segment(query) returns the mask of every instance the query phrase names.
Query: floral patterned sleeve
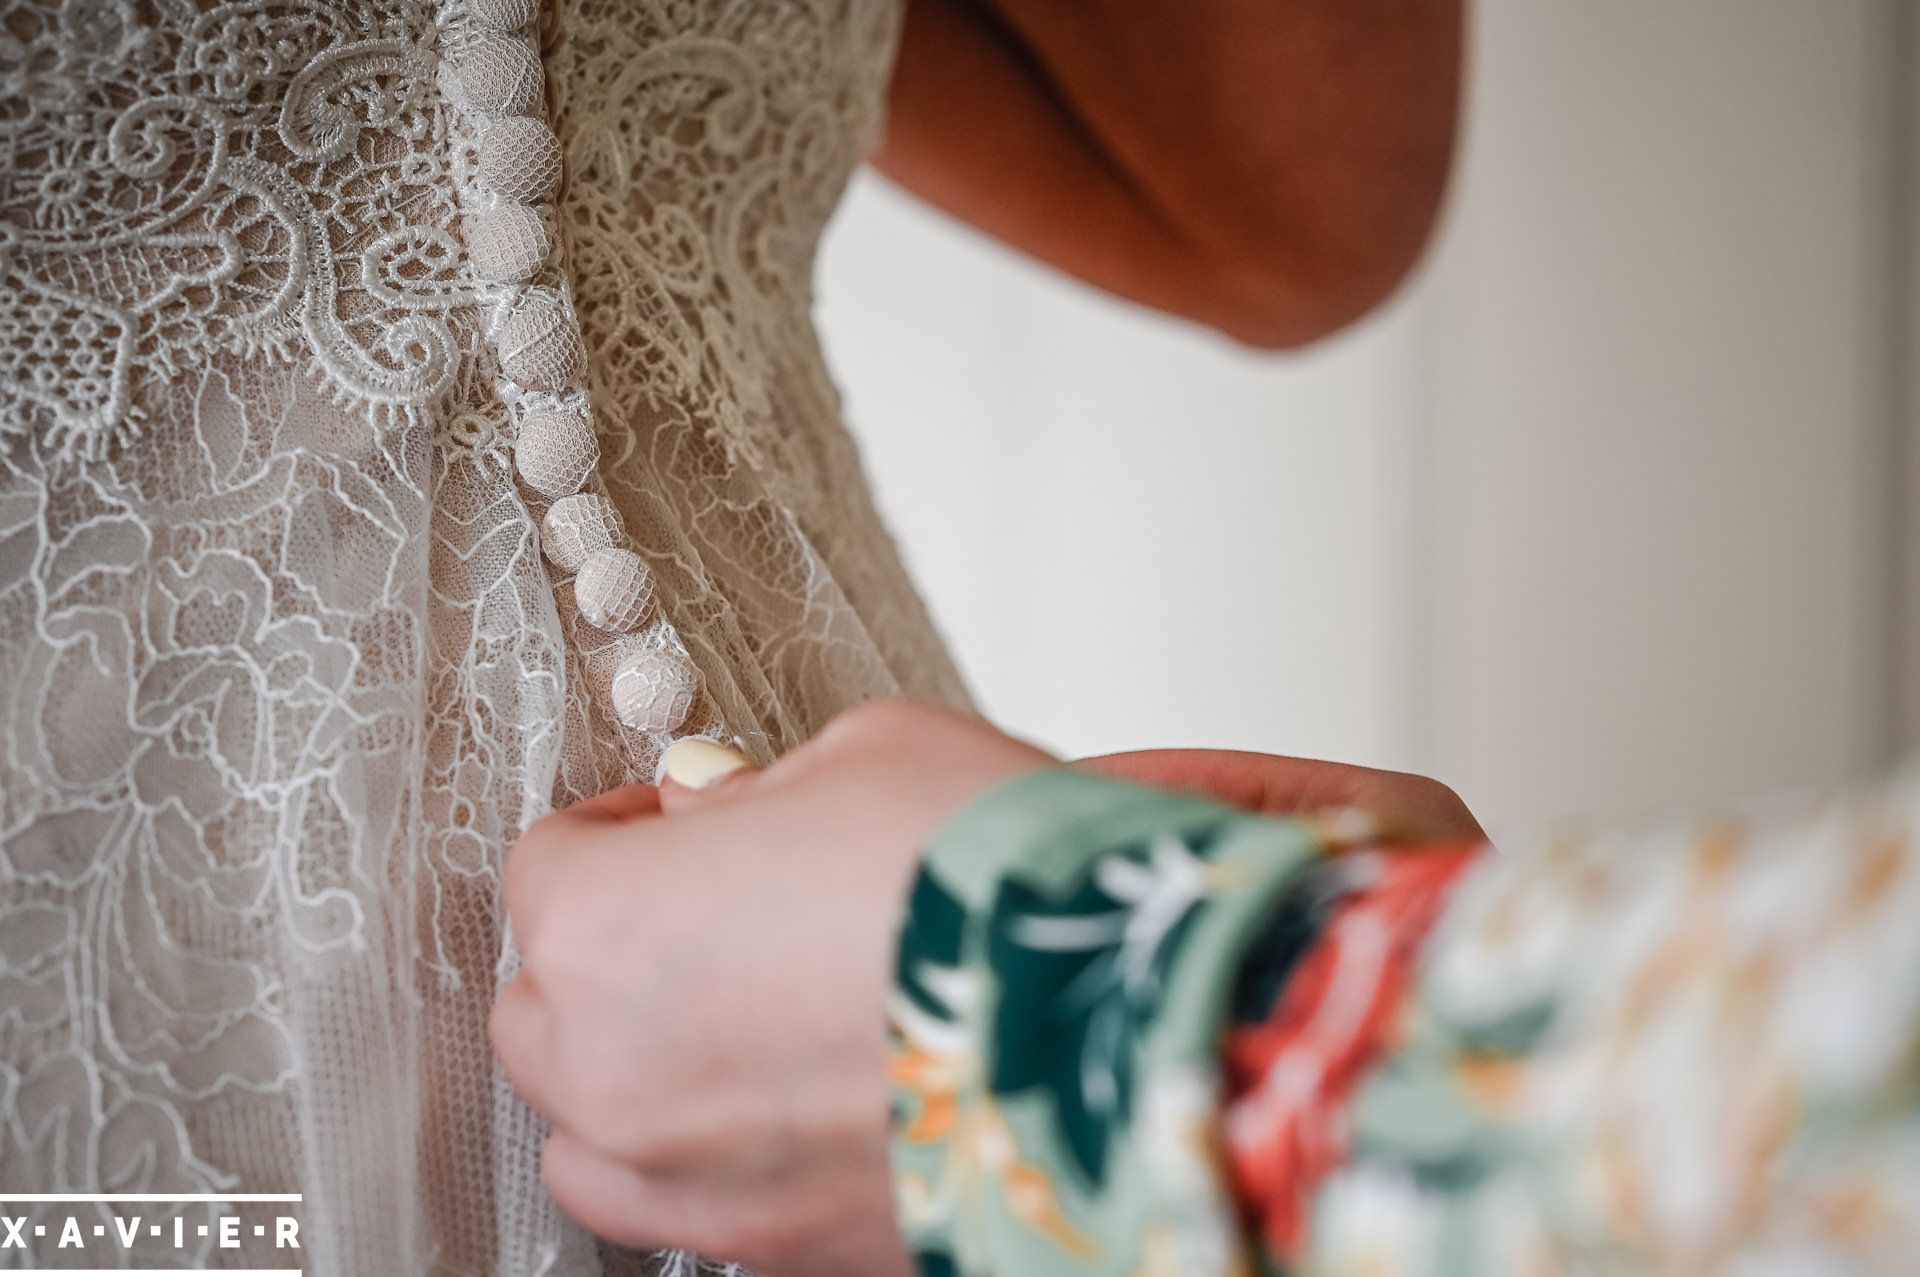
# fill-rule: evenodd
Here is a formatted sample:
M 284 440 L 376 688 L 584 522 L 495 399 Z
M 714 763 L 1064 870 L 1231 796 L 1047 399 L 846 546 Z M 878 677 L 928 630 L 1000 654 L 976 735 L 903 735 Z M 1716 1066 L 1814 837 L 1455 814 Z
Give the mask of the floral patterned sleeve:
M 1013 782 L 962 813 L 930 847 L 903 925 L 894 1003 L 895 1175 L 901 1220 L 926 1277 L 1483 1277 L 1663 1273 L 1726 1277 L 1912 1273 L 1920 1244 L 1920 795 L 1911 779 L 1861 803 L 1612 838 L 1546 840 L 1502 849 L 1358 845 L 1334 824 L 1268 819 L 1063 768 Z

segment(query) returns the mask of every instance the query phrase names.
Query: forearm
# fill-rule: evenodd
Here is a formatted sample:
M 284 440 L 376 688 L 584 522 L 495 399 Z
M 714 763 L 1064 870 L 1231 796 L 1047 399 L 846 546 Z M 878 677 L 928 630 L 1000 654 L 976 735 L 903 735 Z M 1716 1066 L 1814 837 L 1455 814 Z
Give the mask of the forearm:
M 937 841 L 902 946 L 897 1157 L 907 1231 L 965 1275 L 1218 1273 L 1260 1251 L 1288 1272 L 1416 1271 L 1498 1277 L 1601 1257 L 1629 1269 L 1728 1275 L 1794 1255 L 1852 1271 L 1893 1272 L 1920 1241 L 1917 1084 L 1920 863 L 1916 790 L 1762 831 L 1715 826 L 1482 854 L 1470 848 L 1328 848 L 1331 826 L 1267 820 L 1105 782 L 1042 779 L 986 799 Z
M 1403 276 L 1424 242 L 1444 186 L 1456 115 L 1460 28 L 1458 0 L 1376 0 L 1372 3 L 1142 0 L 912 0 L 894 84 L 889 134 L 876 162 L 906 186 L 1002 239 L 1112 292 L 1210 324 L 1257 346 L 1293 346 L 1336 328 L 1375 303 Z

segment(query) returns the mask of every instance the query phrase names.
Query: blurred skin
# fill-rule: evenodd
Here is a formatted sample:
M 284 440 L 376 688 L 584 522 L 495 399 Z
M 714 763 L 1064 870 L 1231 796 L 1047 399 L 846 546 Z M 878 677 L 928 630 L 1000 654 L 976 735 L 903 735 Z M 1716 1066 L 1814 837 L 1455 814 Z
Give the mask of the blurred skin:
M 966 715 L 900 701 L 856 708 L 764 772 L 739 772 L 703 790 L 630 785 L 539 821 L 510 852 L 505 901 L 526 966 L 494 1008 L 493 1045 L 517 1089 L 554 1124 L 543 1167 L 548 1187 L 563 1210 L 599 1235 L 636 1247 L 681 1247 L 746 1264 L 769 1277 L 904 1277 L 912 1270 L 893 1219 L 888 1172 L 885 1012 L 895 928 L 920 847 L 963 806 L 1001 783 L 1055 760 Z M 1245 753 L 1180 750 L 1111 755 L 1085 765 L 1132 780 L 1209 794 L 1242 807 L 1281 813 L 1360 806 L 1385 824 L 1437 842 L 1478 836 L 1478 825 L 1451 791 L 1425 778 Z
M 1352 810 L 1371 815 L 1382 838 L 1393 842 L 1444 843 L 1484 839 L 1484 833 L 1461 799 L 1444 783 L 1421 776 L 1336 763 L 1227 750 L 1173 749 L 1125 752 L 1082 760 L 1078 765 L 1143 785 L 1198 794 L 1244 810 L 1280 815 Z
M 1430 234 L 1446 185 L 1458 114 L 1462 53 L 1462 3 L 1454 0 L 910 0 L 890 93 L 887 129 L 874 163 L 895 181 L 1006 243 L 1111 293 L 1206 324 L 1252 347 L 1293 348 L 1340 329 L 1384 299 L 1411 269 Z

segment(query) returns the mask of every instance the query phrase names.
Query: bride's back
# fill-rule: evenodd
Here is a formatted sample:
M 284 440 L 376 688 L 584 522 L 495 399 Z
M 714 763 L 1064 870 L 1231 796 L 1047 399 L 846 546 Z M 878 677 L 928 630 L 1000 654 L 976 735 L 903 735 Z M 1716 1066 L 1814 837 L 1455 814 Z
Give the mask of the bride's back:
M 813 242 L 874 129 L 897 15 L 891 0 L 591 0 L 536 14 L 525 0 L 69 5 L 46 2 L 10 14 L 0 76 L 0 753 L 0 1182 L 13 1192 L 299 1192 L 307 1266 L 322 1272 L 599 1272 L 594 1244 L 554 1219 L 538 1186 L 534 1121 L 496 1081 L 484 1021 L 506 953 L 495 901 L 499 855 L 547 806 L 651 774 L 659 749 L 677 734 L 726 732 L 769 754 L 851 701 L 896 690 L 958 700 L 960 691 L 869 507 L 808 320 Z M 106 1255 L 100 1257 L 182 1257 L 166 1236 Z

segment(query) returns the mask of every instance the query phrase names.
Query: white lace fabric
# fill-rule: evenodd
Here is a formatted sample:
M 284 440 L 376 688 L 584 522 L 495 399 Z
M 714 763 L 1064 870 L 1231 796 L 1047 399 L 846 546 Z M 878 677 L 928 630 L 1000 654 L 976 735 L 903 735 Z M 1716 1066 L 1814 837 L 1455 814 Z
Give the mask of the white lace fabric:
M 582 619 L 540 555 L 540 496 L 515 483 L 512 438 L 529 405 L 502 368 L 500 288 L 482 276 L 526 265 L 527 225 L 468 258 L 482 156 L 461 69 L 486 66 L 488 102 L 527 105 L 527 68 L 481 43 L 469 0 L 15 0 L 0 18 L 0 1192 L 298 1192 L 307 1272 L 590 1275 L 639 1267 L 558 1220 L 538 1183 L 539 1128 L 492 1067 L 483 1022 L 509 954 L 496 902 L 501 858 L 517 831 L 554 805 L 652 775 L 662 737 L 619 721 L 609 636 Z M 812 256 L 819 231 L 874 129 L 897 18 L 894 0 L 576 0 L 538 17 L 545 108 L 565 160 L 546 278 L 579 319 L 603 487 L 651 574 L 651 589 L 701 676 L 689 730 L 734 733 L 763 758 L 802 738 L 847 703 L 890 692 L 965 699 L 871 508 L 809 320 Z M 618 703 L 669 717 L 686 711 L 684 684 L 625 679 Z M 273 1264 L 271 1251 L 205 1246 L 206 1264 Z M 178 1263 L 195 1255 L 135 1248 L 91 1261 Z

